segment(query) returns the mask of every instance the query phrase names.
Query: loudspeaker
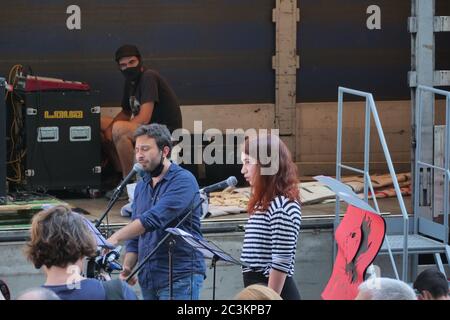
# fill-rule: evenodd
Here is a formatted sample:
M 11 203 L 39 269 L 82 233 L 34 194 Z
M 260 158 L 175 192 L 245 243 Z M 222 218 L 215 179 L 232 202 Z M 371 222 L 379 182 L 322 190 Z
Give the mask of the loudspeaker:
M 71 91 L 35 92 L 25 94 L 25 101 L 26 159 L 25 175 L 26 179 L 26 188 L 30 190 L 53 190 L 91 188 L 99 188 L 101 183 L 101 153 L 100 130 L 100 108 L 97 103 L 98 97 L 96 92 Z

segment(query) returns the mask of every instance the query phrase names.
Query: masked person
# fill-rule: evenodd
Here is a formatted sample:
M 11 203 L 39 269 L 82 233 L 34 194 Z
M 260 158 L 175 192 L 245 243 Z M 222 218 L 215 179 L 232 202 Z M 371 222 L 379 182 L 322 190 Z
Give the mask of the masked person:
M 178 300 L 197 300 L 205 277 L 205 264 L 203 255 L 182 239 L 176 239 L 175 245 L 171 247 L 173 260 L 172 279 L 169 281 L 169 241 L 161 242 L 168 232 L 164 231 L 170 227 L 174 227 L 187 215 L 186 220 L 178 227 L 198 238 L 202 238 L 200 226 L 200 219 L 202 212 L 200 202 L 199 187 L 195 178 L 191 173 L 169 160 L 172 145 L 170 132 L 165 125 L 149 124 L 138 128 L 135 133 L 136 140 L 135 151 L 136 161 L 141 164 L 145 172 L 144 176 L 136 185 L 132 210 L 132 221 L 126 226 L 114 233 L 107 241 L 114 245 L 128 240 L 123 264 L 122 279 L 129 277 L 131 272 L 139 261 L 140 265 L 148 255 L 152 253 L 137 275 L 144 300 L 166 300 L 171 298 L 169 289 L 172 284 L 172 298 Z M 130 279 L 130 283 L 134 283 L 135 279 Z
M 178 100 L 174 92 L 167 82 L 159 73 L 154 70 L 144 67 L 142 57 L 137 47 L 133 45 L 123 45 L 115 52 L 115 59 L 121 72 L 125 78 L 123 96 L 121 105 L 123 109 L 114 117 L 101 117 L 101 129 L 104 152 L 116 170 L 122 172 L 123 177 L 127 176 L 133 165 L 133 132 L 141 125 L 156 123 L 165 124 L 171 132 L 182 127 L 182 117 Z

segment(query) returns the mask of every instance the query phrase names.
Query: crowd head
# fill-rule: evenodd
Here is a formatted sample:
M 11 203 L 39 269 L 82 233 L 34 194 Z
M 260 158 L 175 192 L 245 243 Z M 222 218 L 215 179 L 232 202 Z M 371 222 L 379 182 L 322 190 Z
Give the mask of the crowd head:
M 33 217 L 31 227 L 31 239 L 26 246 L 25 253 L 28 259 L 33 263 L 36 268 L 40 268 L 43 266 L 50 268 L 54 266 L 64 268 L 71 264 L 74 264 L 84 257 L 94 256 L 96 252 L 96 240 L 86 224 L 83 217 L 64 206 L 56 206 L 47 210 L 41 211 Z

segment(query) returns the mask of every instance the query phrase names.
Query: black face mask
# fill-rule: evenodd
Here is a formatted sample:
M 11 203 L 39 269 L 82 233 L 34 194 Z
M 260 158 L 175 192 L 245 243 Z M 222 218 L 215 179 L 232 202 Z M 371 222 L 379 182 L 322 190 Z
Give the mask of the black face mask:
M 122 73 L 126 80 L 131 81 L 129 82 L 137 81 L 140 77 L 142 73 L 141 68 L 142 70 L 142 63 L 140 63 L 135 67 L 130 67 L 120 71 L 122 72 Z
M 164 158 L 162 154 L 161 155 L 161 159 L 159 165 L 154 169 L 150 171 L 150 173 L 151 177 L 155 177 L 155 178 L 159 176 L 162 172 L 164 168 L 164 163 L 163 165 L 164 159 Z

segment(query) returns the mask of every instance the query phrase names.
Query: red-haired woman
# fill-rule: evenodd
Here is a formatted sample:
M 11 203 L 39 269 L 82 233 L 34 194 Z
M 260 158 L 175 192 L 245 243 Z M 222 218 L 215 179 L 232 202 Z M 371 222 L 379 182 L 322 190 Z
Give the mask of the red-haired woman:
M 245 234 L 242 251 L 241 260 L 248 265 L 243 268 L 244 287 L 258 283 L 264 283 L 281 295 L 284 300 L 300 300 L 300 295 L 293 279 L 296 250 L 301 221 L 301 212 L 299 198 L 297 168 L 286 145 L 276 135 L 270 134 L 246 138 L 241 156 L 243 164 L 241 172 L 250 185 L 252 192 L 248 207 L 249 218 L 245 228 Z

